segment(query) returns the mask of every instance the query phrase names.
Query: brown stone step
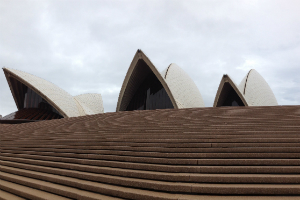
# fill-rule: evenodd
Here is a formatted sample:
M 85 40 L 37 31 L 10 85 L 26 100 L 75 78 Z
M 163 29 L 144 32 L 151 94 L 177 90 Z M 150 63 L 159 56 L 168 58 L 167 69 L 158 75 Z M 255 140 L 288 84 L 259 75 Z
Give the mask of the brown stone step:
M 65 186 L 60 184 L 56 184 L 35 179 L 8 173 L 0 171 L 0 178 L 6 183 L 2 182 L 4 186 L 0 182 L 0 187 L 3 187 L 7 191 L 13 191 L 10 193 L 15 193 L 20 194 L 26 198 L 35 199 L 70 199 L 68 198 L 75 199 L 88 199 L 93 200 L 102 199 L 115 200 L 120 199 L 112 197 L 82 190 L 71 187 Z M 11 188 L 5 188 L 9 186 Z M 10 182 L 10 184 L 6 184 Z
M 117 186 L 109 185 L 93 182 L 75 179 L 73 178 L 63 177 L 59 181 L 69 182 L 83 189 L 82 190 L 75 188 L 53 183 L 17 175 L 0 172 L 0 178 L 6 181 L 17 182 L 20 184 L 40 190 L 41 188 L 49 194 L 52 193 L 62 193 L 66 196 L 71 196 L 71 198 L 80 199 L 117 199 L 121 198 L 130 199 L 143 199 L 148 200 L 152 199 L 163 200 L 177 200 L 179 196 L 173 194 L 150 191 L 146 190 L 142 190 Z M 95 189 L 98 193 L 87 192 Z M 106 196 L 100 194 L 105 192 Z M 57 199 L 55 198 L 48 198 L 51 199 Z M 109 197 L 111 196 L 117 196 L 115 197 Z M 15 190 L 19 191 L 18 188 Z
M 154 147 L 177 148 L 208 148 L 212 147 L 217 148 L 222 148 L 245 147 L 300 147 L 300 143 L 141 143 L 125 142 L 121 143 L 115 142 L 89 142 L 87 146 L 85 142 L 74 142 L 70 144 L 56 144 L 55 141 L 51 141 L 53 142 L 47 142 L 42 143 L 42 147 L 43 146 L 51 146 L 49 147 L 64 146 L 70 148 L 80 148 L 93 149 L 98 148 L 98 146 L 119 146 L 142 147 Z M 10 145 L 8 142 L 0 146 L 5 147 L 17 146 L 24 147 L 40 147 L 41 145 L 38 145 L 39 142 L 35 141 L 25 142 L 20 142 L 12 141 Z
M 1 160 L 21 162 L 21 163 L 34 164 L 46 166 L 57 167 L 57 165 L 62 168 L 70 169 L 71 164 L 75 164 L 93 166 L 110 167 L 128 169 L 132 169 L 154 171 L 166 172 L 185 173 L 210 173 L 215 174 L 220 173 L 225 174 L 230 173 L 237 174 L 235 173 L 248 174 L 296 174 L 300 173 L 300 166 L 296 163 L 300 162 L 293 162 L 293 160 L 274 160 L 276 161 L 268 160 L 250 160 L 248 163 L 243 160 L 238 163 L 238 161 L 232 161 L 234 166 L 230 166 L 228 162 L 225 166 L 221 166 L 216 162 L 206 160 L 206 164 L 213 163 L 218 166 L 207 165 L 203 165 L 203 163 L 200 163 L 201 166 L 182 165 L 170 165 L 156 164 L 142 163 L 122 162 L 114 161 L 92 160 L 80 159 L 64 158 L 60 158 L 44 156 L 34 156 L 26 155 L 21 157 L 14 158 L 11 153 L 6 156 L 0 156 Z M 249 166 L 247 165 L 252 162 L 254 162 L 255 166 Z M 279 165 L 277 166 L 270 166 L 274 163 Z M 242 165 L 240 166 L 235 166 L 236 163 Z M 226 160 L 222 160 L 220 161 L 226 163 Z M 266 166 L 261 166 L 262 162 Z M 288 165 L 290 161 L 291 165 Z M 293 163 L 296 166 L 292 166 Z
M 36 140 L 36 142 L 40 142 L 45 143 L 54 142 L 57 144 L 68 144 L 84 142 L 87 143 L 92 142 L 92 145 L 95 141 L 98 143 L 114 142 L 120 144 L 128 142 L 133 143 L 179 143 L 177 144 L 184 143 L 267 143 L 299 143 L 300 141 L 300 137 L 296 138 L 263 138 L 263 136 L 259 138 L 249 138 L 241 136 L 237 137 L 229 138 L 219 138 L 221 139 L 210 137 L 212 138 L 192 139 L 178 139 L 168 138 L 164 139 L 158 138 L 146 138 L 142 139 L 138 138 L 114 138 L 101 140 L 97 140 L 97 138 L 92 138 L 87 135 L 82 139 L 74 138 L 67 138 L 69 137 L 61 138 L 54 138 L 56 139 L 50 138 L 48 139 L 44 137 L 44 140 L 40 139 Z M 25 142 L 26 145 L 26 140 L 23 139 L 18 142 Z M 35 140 L 34 139 L 30 139 L 31 142 L 35 141 Z
M 163 154 L 164 153 L 173 154 L 178 153 L 182 154 L 209 153 L 300 153 L 300 147 L 263 147 L 251 148 L 247 147 L 241 148 L 213 148 L 215 147 L 207 148 L 173 148 L 151 147 L 140 147 L 118 146 L 101 146 L 93 150 L 77 148 L 55 148 L 50 147 L 46 148 L 35 148 L 27 147 L 29 148 L 15 147 L 1 147 L 2 150 L 5 150 L 21 152 L 31 151 L 42 152 L 59 152 L 66 153 L 89 154 L 111 154 L 112 151 L 114 154 L 118 154 L 118 152 L 124 152 L 145 153 L 150 154 L 155 153 L 159 153 Z
M 118 177 L 119 181 L 113 181 L 105 180 L 110 182 L 111 185 L 116 183 L 128 186 L 131 188 L 143 188 L 148 190 L 152 190 L 166 192 L 184 193 L 199 194 L 213 194 L 228 195 L 232 194 L 243 195 L 280 195 L 284 194 L 293 195 L 300 195 L 300 186 L 292 184 L 209 184 L 187 183 L 175 183 L 160 181 L 146 180 L 130 178 L 124 178 Z M 106 190 L 103 190 L 103 184 L 110 187 L 118 187 L 119 191 L 114 191 L 114 195 L 123 198 L 136 195 L 137 194 L 128 194 L 128 190 L 121 189 L 120 186 L 110 185 L 105 184 L 96 182 L 62 176 L 31 171 L 8 167 L 1 167 L 2 171 L 4 170 L 9 171 L 10 174 L 5 173 L 5 172 L 0 172 L 0 178 L 7 179 L 12 179 L 17 175 L 12 175 L 12 172 L 19 175 L 24 176 L 30 177 L 30 179 L 35 178 L 30 182 L 35 182 L 40 181 L 38 179 L 45 181 L 50 182 L 57 184 L 61 184 L 81 189 L 84 188 L 87 190 L 107 195 L 113 195 Z M 29 184 L 28 178 L 22 178 L 27 180 L 27 184 Z M 103 181 L 102 176 L 98 181 Z M 141 194 L 139 191 L 139 195 L 144 195 L 146 194 Z M 127 194 L 123 194 L 126 192 Z
M 181 124 L 173 124 L 171 127 L 169 124 L 165 126 L 156 124 L 156 127 L 152 127 L 148 125 L 144 127 L 140 126 L 135 127 L 131 124 L 127 127 L 115 125 L 115 128 L 109 127 L 109 129 L 102 126 L 100 132 L 98 127 L 94 127 L 97 132 L 103 133 L 109 137 L 109 133 L 113 133 L 119 136 L 126 134 L 139 136 L 139 133 L 149 134 L 153 134 L 159 136 L 159 134 L 163 133 L 167 135 L 171 135 L 172 133 L 179 135 L 178 133 L 188 133 L 194 135 L 197 131 L 201 130 L 199 137 L 202 135 L 211 135 L 211 136 L 215 134 L 220 136 L 241 135 L 251 137 L 252 134 L 256 136 L 260 132 L 263 136 L 270 137 L 274 134 L 274 137 L 278 136 L 282 137 L 285 133 L 289 135 L 294 135 L 296 138 L 296 133 L 299 128 L 296 124 L 284 125 L 279 125 L 280 122 L 275 122 L 278 124 L 271 124 L 269 123 L 258 125 L 256 123 L 254 127 L 253 125 L 245 126 L 241 124 L 227 125 L 212 125 L 211 122 L 206 124 L 191 124 L 187 125 Z M 14 127 L 10 127 L 8 131 L 4 132 L 7 138 L 12 138 L 21 133 L 27 137 L 25 138 L 39 138 L 43 134 L 60 132 L 69 133 L 78 132 L 74 135 L 80 136 L 79 132 L 87 132 L 87 130 L 90 134 L 94 133 L 87 127 L 81 127 L 78 124 L 78 128 L 71 129 L 65 128 L 67 125 L 63 123 L 62 129 L 55 127 L 48 129 L 37 129 L 34 127 L 27 127 L 27 130 L 22 130 L 21 132 L 17 129 L 14 130 Z M 34 130 L 34 135 L 30 129 Z M 240 129 L 236 129 L 237 126 Z M 14 131 L 17 134 L 13 134 Z M 165 137 L 162 134 L 161 137 Z
M 104 131 L 102 128 L 101 131 L 91 132 L 87 129 L 82 132 L 88 132 L 88 135 L 100 139 L 128 138 L 129 139 L 150 139 L 154 138 L 159 139 L 169 138 L 178 139 L 183 139 L 220 138 L 235 138 L 239 137 L 248 138 L 288 138 L 292 137 L 299 138 L 297 131 L 300 129 L 296 126 L 293 126 L 293 128 L 283 127 L 274 126 L 274 130 L 267 129 L 269 130 L 258 129 L 256 125 L 257 130 L 245 127 L 239 127 L 239 129 L 231 128 L 226 129 L 222 128 L 222 132 L 214 129 L 201 129 L 200 128 L 201 132 L 199 132 L 199 124 L 194 128 L 181 128 L 176 126 L 172 129 L 161 127 L 158 129 L 154 129 L 150 127 L 143 129 L 145 130 L 131 128 L 130 130 L 114 130 L 112 129 Z M 58 139 L 68 134 L 64 131 L 65 135 L 57 134 L 50 134 L 49 136 L 47 131 L 33 134 L 27 134 L 24 138 L 28 138 L 36 140 L 43 139 Z M 86 135 L 78 132 L 68 136 L 76 139 L 80 139 L 85 138 Z M 2 136 L 6 138 L 13 138 L 17 136 L 10 133 L 7 133 Z M 271 124 L 265 124 L 269 126 Z
M 31 199 L 35 199 L 39 200 L 50 199 L 65 200 L 70 199 L 65 197 L 60 196 L 50 193 L 43 191 L 39 189 L 36 189 L 26 186 L 11 182 L 1 179 L 0 184 L 0 189 L 4 190 L 9 193 L 7 196 L 8 198 L 10 193 L 11 196 L 13 196 L 13 198 L 9 198 L 10 200 L 14 198 L 17 199 L 25 199 L 23 198 Z M 3 197 L 2 194 L 0 198 Z M 17 196 L 17 197 L 15 196 L 16 194 Z M 0 173 L 1 175 L 1 171 Z
M 197 159 L 197 165 L 202 166 L 200 165 L 209 166 L 300 166 L 300 159 Z M 96 163 L 97 166 L 101 166 L 103 163 L 103 166 L 116 167 L 120 166 L 126 168 L 129 166 L 141 165 L 156 166 L 155 164 L 137 163 L 128 162 L 108 161 L 102 161 L 98 160 L 98 162 L 93 162 L 97 160 L 65 159 L 66 163 L 70 163 L 72 160 L 76 163 L 85 163 L 89 164 Z M 30 160 L 28 162 L 52 162 L 48 160 L 59 161 L 57 162 L 62 162 L 65 160 L 63 159 L 52 157 L 44 157 L 50 159 L 46 159 L 45 160 L 43 156 L 41 160 L 36 156 L 22 156 L 23 158 L 14 157 L 9 154 L 2 154 L 6 156 L 0 156 L 0 160 L 4 160 L 20 162 L 26 162 L 26 160 Z M 168 165 L 157 164 L 158 168 L 160 167 L 165 168 L 162 166 L 168 166 L 173 167 Z M 149 169 L 144 168 L 147 170 Z M 181 165 L 176 165 L 179 166 Z
M 159 139 L 134 139 L 118 138 L 116 139 L 110 140 L 110 142 L 121 142 L 119 143 L 127 142 L 148 143 L 199 143 L 229 143 L 227 142 L 236 143 L 266 143 L 264 142 L 273 143 L 279 143 L 277 142 L 286 143 L 291 143 L 300 142 L 300 138 L 241 138 L 221 139 L 214 139 L 216 138 L 208 139 L 167 139 L 163 140 Z M 59 140 L 55 140 L 58 144 L 62 142 L 66 143 L 68 139 L 67 138 L 65 139 Z M 85 142 L 93 141 L 93 139 L 86 139 L 82 141 Z
M 215 195 L 188 195 L 184 194 L 186 195 L 178 195 L 178 199 L 176 200 L 189 200 L 187 199 L 196 200 L 299 200 L 299 196 L 282 196 L 278 195 L 274 196 L 263 196 L 259 195 L 251 196 L 246 195 L 248 196 L 242 195 L 244 196 L 238 195 Z
M 56 133 L 66 133 L 64 134 L 75 133 L 69 136 L 81 137 L 80 133 L 87 132 L 91 135 L 98 135 L 95 133 L 100 133 L 100 134 L 109 138 L 111 138 L 115 135 L 111 135 L 108 133 L 113 133 L 117 136 L 131 136 L 135 135 L 139 138 L 139 133 L 149 134 L 153 134 L 156 136 L 164 137 L 164 134 L 168 135 L 175 134 L 174 136 L 180 136 L 179 133 L 188 134 L 192 136 L 197 136 L 197 131 L 202 130 L 199 133 L 199 137 L 205 134 L 210 135 L 216 134 L 220 136 L 233 135 L 238 135 L 251 136 L 251 134 L 256 135 L 261 131 L 262 135 L 271 136 L 271 134 L 282 136 L 286 133 L 289 135 L 294 135 L 298 129 L 297 125 L 292 124 L 287 126 L 281 126 L 279 121 L 277 124 L 278 125 L 267 123 L 265 125 L 248 127 L 246 126 L 241 126 L 239 130 L 235 128 L 239 125 L 224 127 L 209 127 L 209 124 L 195 124 L 192 126 L 190 125 L 185 127 L 182 125 L 177 124 L 165 126 L 156 126 L 156 127 L 148 125 L 144 127 L 141 126 L 135 127 L 131 124 L 128 128 L 121 126 L 110 127 L 106 128 L 102 126 L 97 126 L 92 132 L 89 127 L 82 128 L 81 126 L 81 130 L 72 130 L 66 129 L 64 125 L 62 130 L 44 129 L 40 129 L 29 128 L 22 133 L 27 133 L 25 138 L 39 138 L 43 134 L 47 134 L 47 136 L 59 137 L 60 135 Z M 8 132 L 4 134 L 8 137 L 13 137 L 20 134 L 20 131 L 16 131 L 14 133 Z M 48 135 L 47 133 L 53 133 L 52 135 Z M 34 131 L 34 135 L 32 131 L 29 131 L 32 129 Z M 267 129 L 266 126 L 270 126 Z
M 300 147 L 300 143 L 269 143 L 265 142 L 267 143 L 211 143 L 211 147 L 213 147 L 218 148 L 218 147 L 222 148 L 226 148 L 243 147 Z
M 8 144 L 14 140 L 17 144 L 24 145 L 29 144 L 33 145 L 37 142 L 47 145 L 74 145 L 86 142 L 91 142 L 91 145 L 95 146 L 99 144 L 104 144 L 109 143 L 113 144 L 120 145 L 128 143 L 148 143 L 152 144 L 175 143 L 179 145 L 181 142 L 188 143 L 266 143 L 266 141 L 272 143 L 280 143 L 280 140 L 282 140 L 282 143 L 298 143 L 300 138 L 299 135 L 297 136 L 286 135 L 281 137 L 280 136 L 274 137 L 264 137 L 263 135 L 258 139 L 259 136 L 255 137 L 248 137 L 239 135 L 233 136 L 223 136 L 225 137 L 212 136 L 198 137 L 186 136 L 185 139 L 182 138 L 165 135 L 165 137 L 154 137 L 150 138 L 144 137 L 144 139 L 126 137 L 110 138 L 103 138 L 105 139 L 94 137 L 96 136 L 86 134 L 84 137 L 80 138 L 76 137 L 72 137 L 58 138 L 45 138 L 47 137 L 39 138 L 30 138 L 26 139 L 24 138 L 20 139 L 21 136 L 14 138 L 2 140 L 8 142 L 4 145 L 10 145 Z M 145 133 L 139 133 L 142 135 Z M 88 138 L 94 138 L 92 140 Z M 242 139 L 236 139 L 238 138 L 244 138 Z M 115 133 L 111 133 L 112 135 Z M 184 134 L 181 135 L 185 136 Z M 294 139 L 294 141 L 291 140 Z
M 296 195 L 299 190 L 300 158 L 295 154 L 299 154 L 300 140 L 300 106 L 277 106 L 273 107 L 209 108 L 176 109 L 162 110 L 122 112 L 72 118 L 20 125 L 0 127 L 1 154 L 0 159 L 1 169 L 12 174 L 1 175 L 8 180 L 21 181 L 28 186 L 41 187 L 34 181 L 40 181 L 41 186 L 46 184 L 47 191 L 52 191 L 60 187 L 49 187 L 49 184 L 76 189 L 90 190 L 91 193 L 103 193 L 108 196 L 117 195 L 122 198 L 143 199 L 155 199 L 159 197 L 169 199 L 197 199 L 206 197 L 199 195 L 187 195 L 201 193 L 227 195 L 233 194 L 248 198 L 252 198 L 256 195 L 273 195 L 277 194 Z M 14 174 L 21 174 L 16 178 L 12 178 Z M 147 196 L 151 190 L 158 190 Z M 233 200 L 234 197 L 224 196 Z M 106 182 L 101 185 L 98 181 Z M 32 180 L 34 178 L 43 180 Z
M 98 154 L 87 154 L 73 153 L 51 152 L 25 151 L 8 150 L 0 150 L 1 153 L 9 153 L 20 154 L 37 155 L 48 156 L 65 157 L 86 159 L 113 160 L 124 161 L 145 162 L 158 160 L 162 163 L 170 163 L 170 164 L 175 162 L 179 164 L 181 161 L 186 163 L 188 162 L 191 164 L 195 162 L 194 159 L 222 159 L 220 158 L 227 159 L 273 159 L 271 158 L 280 159 L 300 159 L 300 153 L 232 153 L 196 153 L 171 153 L 149 152 L 142 152 L 120 151 L 106 151 L 98 152 Z
M 108 175 L 133 178 L 152 180 L 166 181 L 173 182 L 183 182 L 206 183 L 253 183 L 276 184 L 300 184 L 300 175 L 283 175 L 273 174 L 275 175 L 267 174 L 212 174 L 190 173 L 170 173 L 153 171 L 135 170 L 115 168 L 102 167 L 98 167 L 71 165 L 71 171 L 69 168 L 68 170 L 60 168 L 46 167 L 38 166 L 30 164 L 24 164 L 12 162 L 4 161 L 0 161 L 1 165 L 5 166 L 41 172 L 83 179 L 93 181 L 98 181 L 102 182 L 107 179 L 111 179 L 112 183 L 114 179 L 118 179 L 115 177 L 105 176 Z M 58 163 L 56 167 L 61 167 Z M 118 181 L 114 181 L 114 182 L 118 183 Z
M 17 196 L 13 194 L 7 192 L 0 189 L 0 200 L 24 200 L 26 199 L 19 196 Z

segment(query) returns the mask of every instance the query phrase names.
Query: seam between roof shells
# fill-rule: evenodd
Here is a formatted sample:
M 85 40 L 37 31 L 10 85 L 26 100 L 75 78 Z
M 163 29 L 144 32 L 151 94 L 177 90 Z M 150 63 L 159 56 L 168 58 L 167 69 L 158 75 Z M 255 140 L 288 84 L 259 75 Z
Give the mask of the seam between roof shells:
M 170 64 L 167 69 L 165 74 L 165 78 L 164 76 L 165 80 L 169 69 L 172 64 Z
M 252 70 L 252 69 L 248 72 L 247 77 L 245 82 L 243 94 L 245 95 L 245 92 L 248 78 L 249 75 Z

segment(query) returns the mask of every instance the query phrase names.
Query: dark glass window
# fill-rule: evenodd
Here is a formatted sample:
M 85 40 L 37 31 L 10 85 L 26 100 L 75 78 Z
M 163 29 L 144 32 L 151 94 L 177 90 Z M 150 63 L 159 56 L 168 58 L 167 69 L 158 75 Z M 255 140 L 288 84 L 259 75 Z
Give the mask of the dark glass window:
M 223 103 L 221 106 L 244 106 L 244 104 L 241 99 L 232 87 L 231 86 L 229 90 L 228 88 L 228 93 L 226 94 L 228 94 Z
M 174 108 L 172 103 L 167 93 L 162 85 L 155 75 L 154 73 L 149 74 L 140 86 L 133 97 L 128 105 L 126 110 L 128 111 L 135 110 L 148 110 L 161 109 Z
M 38 108 L 44 110 L 50 111 L 55 113 L 61 116 L 62 117 L 60 113 L 52 106 L 45 100 L 39 95 L 31 89 L 19 81 L 12 77 L 10 77 L 11 82 L 18 104 L 18 109 L 20 110 L 24 108 Z

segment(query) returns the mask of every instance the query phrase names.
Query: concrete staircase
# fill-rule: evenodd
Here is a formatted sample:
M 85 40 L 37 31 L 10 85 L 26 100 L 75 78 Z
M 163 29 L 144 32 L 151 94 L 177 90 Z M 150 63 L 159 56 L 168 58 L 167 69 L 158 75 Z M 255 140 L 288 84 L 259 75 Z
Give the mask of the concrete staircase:
M 68 118 L 22 124 L 0 125 L 0 199 L 242 199 L 300 199 L 300 106 L 278 106 L 274 107 L 233 107 L 154 110 L 150 111 L 134 111 L 102 114 L 72 118 Z

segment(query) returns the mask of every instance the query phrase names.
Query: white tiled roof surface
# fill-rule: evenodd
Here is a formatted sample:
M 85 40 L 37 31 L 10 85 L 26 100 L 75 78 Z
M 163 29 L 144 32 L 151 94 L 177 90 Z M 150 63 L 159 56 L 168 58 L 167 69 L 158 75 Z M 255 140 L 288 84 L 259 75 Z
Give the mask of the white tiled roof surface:
M 169 67 L 162 72 L 162 75 L 171 91 L 176 102 L 178 106 L 178 108 L 184 108 L 201 107 L 205 107 L 203 99 L 197 87 L 194 82 L 180 67 L 175 64 L 171 64 Z
M 36 76 L 18 70 L 5 68 L 8 71 L 16 77 L 22 82 L 36 91 L 50 104 L 56 109 L 60 112 L 63 112 L 64 117 L 74 117 L 94 114 L 103 113 L 104 111 L 102 98 L 100 94 L 84 94 L 73 97 L 68 93 L 54 84 L 50 82 Z
M 249 71 L 249 72 L 244 78 L 239 85 L 239 89 L 243 95 L 244 95 L 249 106 L 271 106 L 278 105 L 277 101 L 274 94 L 271 89 L 267 82 L 264 79 L 256 70 L 253 69 Z
M 88 93 L 90 94 L 85 94 L 79 95 L 74 97 L 80 105 L 82 108 L 85 114 L 88 115 L 102 113 L 104 113 L 103 103 L 101 94 L 94 94 Z
M 68 116 L 66 117 L 73 117 L 80 116 L 80 115 L 75 102 L 72 96 L 68 93 L 54 84 L 50 82 L 36 76 L 18 70 L 5 68 L 5 69 L 9 71 L 24 81 L 40 93 L 42 94 L 52 102 L 48 102 L 57 109 L 58 108 L 62 111 Z

